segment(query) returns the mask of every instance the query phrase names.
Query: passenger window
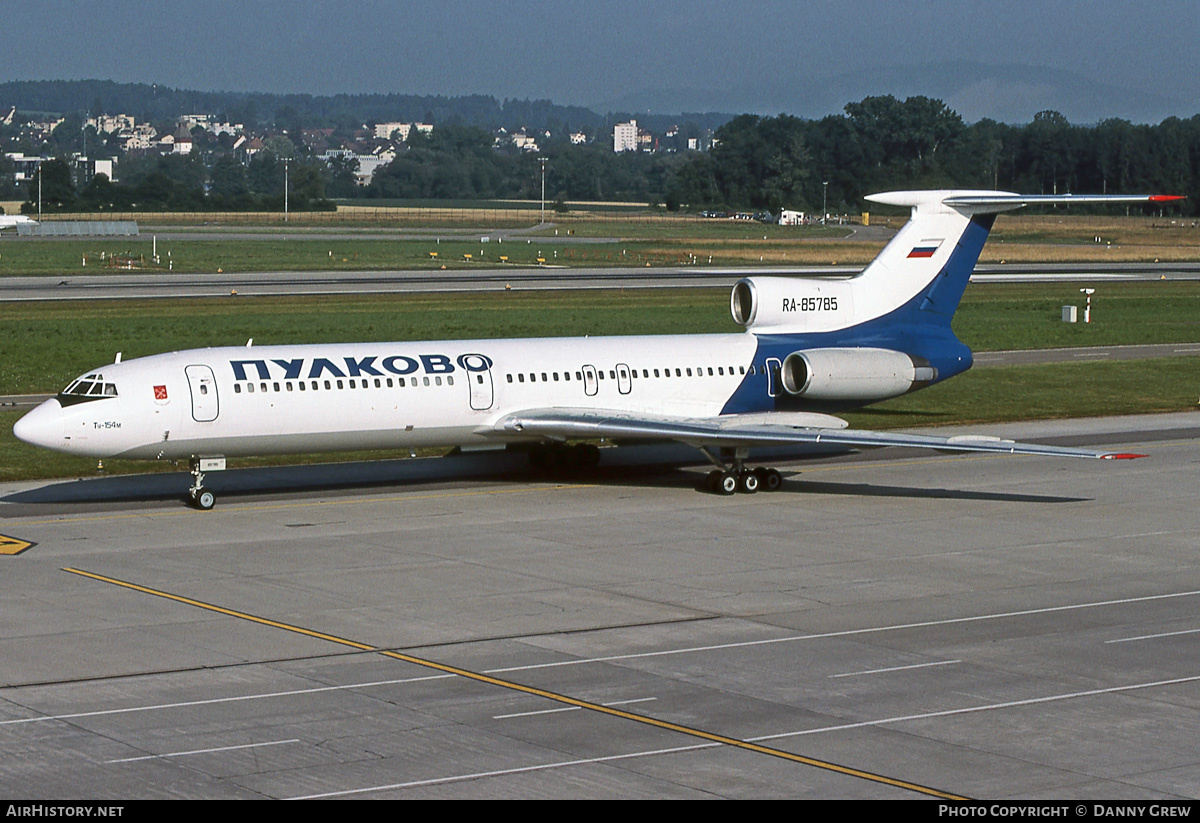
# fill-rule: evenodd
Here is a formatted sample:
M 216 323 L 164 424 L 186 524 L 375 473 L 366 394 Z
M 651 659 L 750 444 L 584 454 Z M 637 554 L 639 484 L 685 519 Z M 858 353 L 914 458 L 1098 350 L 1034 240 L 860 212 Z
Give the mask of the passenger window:
M 448 385 L 453 385 L 454 380 L 452 376 L 447 376 L 446 380 Z
M 389 377 L 390 378 L 386 378 L 386 385 L 389 389 L 393 387 L 393 379 Z
M 687 369 L 686 367 L 686 375 L 690 377 L 691 375 L 692 377 L 692 370 L 689 366 Z
M 382 386 L 381 381 L 379 378 L 375 378 L 374 383 L 376 388 L 381 388 Z
M 236 383 L 235 382 L 234 389 L 235 393 L 241 393 L 241 385 Z
M 682 375 L 681 369 L 677 368 L 675 370 L 675 376 L 677 377 L 681 377 Z
M 430 380 L 428 376 L 424 376 L 423 380 L 423 384 L 426 386 L 430 386 Z
M 329 391 L 332 387 L 331 381 L 329 380 L 325 380 L 324 383 L 324 388 Z
M 438 377 L 435 377 L 435 384 L 439 386 L 442 385 L 442 379 L 440 376 L 436 376 Z
M 525 377 L 523 373 L 519 373 L 521 374 L 518 374 L 518 378 L 519 382 L 524 383 L 525 381 Z
M 398 377 L 398 386 L 401 387 L 405 387 L 406 383 L 406 379 L 404 377 L 400 377 L 399 379 Z
M 344 381 L 340 380 L 337 380 L 337 388 L 340 390 L 344 388 Z
M 273 389 L 276 393 L 280 391 L 280 385 L 278 382 L 274 382 L 276 383 L 273 383 Z
M 548 379 L 547 373 L 541 373 L 541 378 L 543 382 L 549 382 Z
M 286 389 L 289 393 L 293 391 L 293 384 L 289 381 L 287 382 L 286 383 Z
M 722 376 L 724 375 L 724 371 L 723 367 L 718 367 L 718 375 Z
M 714 375 L 713 368 L 708 366 L 707 371 L 707 372 L 709 376 L 713 376 Z
M 253 393 L 255 389 L 254 384 L 252 383 L 248 383 L 247 386 L 247 390 L 249 393 Z
M 506 375 L 507 381 L 509 384 L 513 383 L 513 378 L 511 374 L 507 374 L 509 375 Z
M 576 375 L 576 380 L 578 381 L 582 381 L 582 372 L 577 370 Z
M 297 386 L 299 390 L 299 391 L 304 392 L 306 389 L 306 384 L 302 381 L 298 381 Z
M 553 376 L 553 381 L 555 382 L 559 382 L 559 374 L 558 372 L 554 372 L 552 376 Z
M 616 379 L 616 375 L 615 370 L 610 370 L 609 375 L 610 379 Z

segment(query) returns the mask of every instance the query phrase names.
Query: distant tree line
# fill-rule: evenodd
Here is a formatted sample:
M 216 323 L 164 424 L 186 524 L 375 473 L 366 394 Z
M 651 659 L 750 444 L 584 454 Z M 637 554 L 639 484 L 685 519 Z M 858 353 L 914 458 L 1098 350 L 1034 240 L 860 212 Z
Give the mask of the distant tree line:
M 611 131 L 612 124 L 635 115 L 644 126 L 660 132 L 677 121 L 694 121 L 704 128 L 715 128 L 733 116 L 715 112 L 654 115 L 616 112 L 601 114 L 580 106 L 559 105 L 548 100 L 500 99 L 487 95 L 336 94 L 324 95 L 194 91 L 151 84 L 120 83 L 100 80 L 57 80 L 53 81 L 13 81 L 0 83 L 0 107 L 15 105 L 20 111 L 78 116 L 123 113 L 151 123 L 170 122 L 185 114 L 212 113 L 227 121 L 244 124 L 247 129 L 286 128 L 302 122 L 305 128 L 330 128 L 353 129 L 372 122 L 432 122 L 441 125 L 472 125 L 491 130 L 502 127 L 511 131 L 521 128 L 556 133 L 574 130 L 595 135 Z
M 995 188 L 1026 193 L 1167 193 L 1189 195 L 1182 207 L 1187 214 L 1200 213 L 1200 115 L 1188 119 L 1170 118 L 1157 125 L 1137 125 L 1115 118 L 1090 126 L 1071 125 L 1059 112 L 1041 111 L 1028 125 L 1008 125 L 985 119 L 968 126 L 941 101 L 915 96 L 902 101 L 886 95 L 846 105 L 845 114 L 808 121 L 784 115 L 762 118 L 745 114 L 716 130 L 717 144 L 710 153 L 691 156 L 670 180 L 664 198 L 669 206 L 820 210 L 824 195 L 831 211 L 852 211 L 868 206 L 862 196 L 877 191 L 924 188 Z
M 167 155 L 122 166 L 122 181 L 113 183 L 105 174 L 97 174 L 83 186 L 76 187 L 70 165 L 62 158 L 42 163 L 36 177 L 25 187 L 26 202 L 22 204 L 22 212 L 35 213 L 40 205 L 43 212 L 216 211 L 284 211 L 285 168 L 283 159 L 266 150 L 245 164 L 231 153 L 221 156 L 209 167 L 196 155 Z M 290 161 L 287 171 L 288 209 L 294 211 L 333 210 L 335 205 L 325 197 L 325 181 L 329 174 L 324 164 L 314 161 Z
M 842 114 L 811 121 L 782 114 L 776 117 L 738 115 L 717 129 L 711 152 L 613 152 L 605 134 L 588 144 L 574 146 L 563 136 L 542 142 L 540 156 L 546 158 L 546 192 L 548 200 L 614 200 L 664 204 L 668 210 L 777 210 L 787 208 L 817 213 L 824 202 L 831 213 L 869 208 L 863 197 L 871 192 L 915 188 L 996 188 L 1027 193 L 1170 193 L 1190 196 L 1179 208 L 1188 215 L 1200 213 L 1200 116 L 1144 126 L 1113 118 L 1092 126 L 1073 125 L 1056 111 L 1039 112 L 1028 125 L 1009 125 L 987 119 L 968 125 L 939 99 L 883 96 L 848 104 Z M 290 158 L 289 206 L 296 210 L 331 207 L 328 198 L 447 199 L 540 198 L 540 158 L 496 141 L 490 128 L 460 123 L 437 124 L 432 134 L 413 132 L 391 163 L 377 170 L 369 187 L 356 185 L 354 159 L 324 162 L 310 154 L 300 138 L 304 118 L 293 110 L 288 130 L 265 139 L 266 148 L 248 160 L 231 150 L 232 138 L 194 129 L 192 154 L 125 158 L 118 166 L 119 182 L 97 179 L 70 186 L 70 176 L 44 164 L 43 209 L 52 171 L 58 179 L 54 209 L 79 210 L 187 209 L 192 211 L 283 208 L 283 158 Z M 64 156 L 82 140 L 103 140 L 90 129 L 69 131 L 57 146 Z M 37 187 L 26 185 L 21 194 L 32 201 Z M 689 121 L 683 127 L 696 133 L 701 127 Z

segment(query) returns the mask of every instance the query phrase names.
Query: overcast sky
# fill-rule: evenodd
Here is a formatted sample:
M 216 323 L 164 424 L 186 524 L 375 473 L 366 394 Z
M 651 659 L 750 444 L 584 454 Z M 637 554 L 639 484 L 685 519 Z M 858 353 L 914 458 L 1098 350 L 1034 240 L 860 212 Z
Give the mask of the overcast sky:
M 644 89 L 685 90 L 695 99 L 708 90 L 732 90 L 752 96 L 754 87 L 870 70 L 955 61 L 1052 68 L 1180 101 L 1183 117 L 1200 112 L 1200 5 L 1190 0 L 1015 0 L 986 3 L 936 0 L 757 0 L 751 3 L 728 0 L 412 0 L 349 2 L 250 0 L 164 0 L 140 5 L 116 0 L 23 0 L 0 5 L 0 80 L 104 78 L 193 89 L 314 93 L 379 92 L 543 98 L 602 110 Z

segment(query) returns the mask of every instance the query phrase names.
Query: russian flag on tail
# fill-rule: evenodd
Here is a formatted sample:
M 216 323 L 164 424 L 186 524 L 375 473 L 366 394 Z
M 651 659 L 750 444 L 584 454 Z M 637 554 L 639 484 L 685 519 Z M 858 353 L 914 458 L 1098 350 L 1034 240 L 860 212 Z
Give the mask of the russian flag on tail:
M 927 240 L 922 240 L 920 244 L 914 247 L 907 256 L 907 258 L 931 258 L 935 253 L 943 241 L 940 239 L 931 239 Z

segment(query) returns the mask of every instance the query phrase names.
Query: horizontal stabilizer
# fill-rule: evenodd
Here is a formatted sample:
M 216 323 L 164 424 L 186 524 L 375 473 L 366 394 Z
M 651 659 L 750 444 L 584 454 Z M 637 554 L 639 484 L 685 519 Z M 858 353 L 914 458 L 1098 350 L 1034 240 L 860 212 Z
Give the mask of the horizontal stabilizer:
M 878 193 L 866 196 L 867 200 L 888 205 L 905 206 L 921 209 L 949 208 L 975 214 L 995 213 L 1033 205 L 1106 204 L 1164 203 L 1186 199 L 1180 195 L 1095 195 L 1057 194 L 1027 195 L 1010 192 L 975 190 L 917 190 Z

